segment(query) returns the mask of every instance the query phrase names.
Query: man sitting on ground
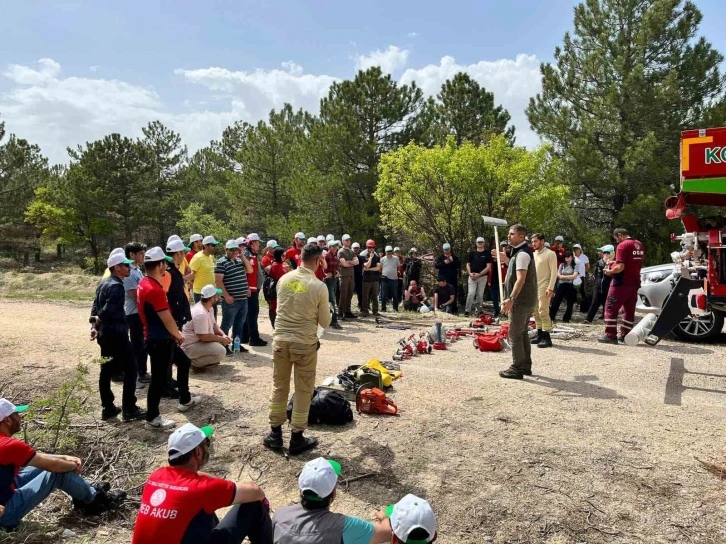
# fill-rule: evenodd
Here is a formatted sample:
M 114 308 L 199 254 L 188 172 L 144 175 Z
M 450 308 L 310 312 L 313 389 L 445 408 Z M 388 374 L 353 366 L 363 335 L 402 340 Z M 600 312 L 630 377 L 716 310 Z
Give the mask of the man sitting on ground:
M 219 364 L 226 354 L 226 347 L 232 342 L 229 336 L 224 334 L 214 318 L 212 308 L 219 300 L 223 291 L 210 284 L 202 288 L 202 299 L 191 308 L 191 320 L 184 324 L 182 331 L 184 338 L 182 348 L 192 362 L 192 368 L 198 370 L 211 365 Z
M 349 544 L 382 543 L 391 541 L 391 526 L 383 513 L 377 514 L 378 522 L 374 523 L 358 518 L 331 512 L 330 507 L 336 496 L 336 488 L 341 468 L 340 463 L 320 457 L 306 463 L 298 479 L 301 496 L 300 504 L 281 508 L 275 512 L 273 522 L 274 544 L 303 544 L 323 542 Z
M 422 305 L 426 303 L 427 297 L 423 288 L 424 287 L 419 286 L 416 280 L 411 280 L 409 287 L 404 294 L 404 310 L 409 311 L 418 311 Z
M 439 276 L 438 281 L 438 285 L 435 290 L 434 295 L 434 313 L 438 310 L 447 313 L 453 313 L 456 295 L 455 287 L 446 281 L 448 280 L 443 276 Z
M 97 515 L 111 508 L 117 507 L 127 497 L 124 491 L 110 491 L 110 486 L 106 481 L 90 486 L 80 475 L 82 462 L 79 458 L 63 455 L 51 455 L 38 452 L 24 442 L 12 437 L 21 430 L 21 413 L 27 410 L 28 405 L 16 406 L 6 399 L 0 399 L 0 529 L 11 530 L 17 527 L 24 516 L 46 499 L 54 489 L 61 489 L 73 499 L 74 509 L 85 515 Z
M 209 461 L 210 438 L 214 432 L 211 427 L 199 428 L 188 422 L 170 435 L 168 442 L 168 456 L 169 466 L 158 469 L 149 476 L 143 490 L 140 509 L 134 529 L 132 544 L 155 544 L 212 543 L 239 544 L 247 537 L 252 544 L 272 543 L 272 529 L 269 514 L 269 504 L 262 489 L 255 483 L 236 483 L 209 475 L 200 471 Z M 221 521 L 217 523 L 216 510 L 234 505 Z

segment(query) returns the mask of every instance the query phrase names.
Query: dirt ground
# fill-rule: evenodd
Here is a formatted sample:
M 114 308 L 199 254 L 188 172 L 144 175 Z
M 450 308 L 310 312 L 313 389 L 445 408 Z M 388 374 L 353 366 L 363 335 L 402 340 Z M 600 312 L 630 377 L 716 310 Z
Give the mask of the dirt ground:
M 667 341 L 656 348 L 601 345 L 594 341 L 601 327 L 578 326 L 583 333 L 577 340 L 557 341 L 554 349 L 534 350 L 534 376 L 521 382 L 501 380 L 496 372 L 509 364 L 510 352 L 486 354 L 475 351 L 469 340 L 457 342 L 450 349 L 402 363 L 404 374 L 390 394 L 400 407 L 400 417 L 359 416 L 347 427 L 309 429 L 322 443 L 317 451 L 291 459 L 265 450 L 260 441 L 267 428 L 267 401 L 271 385 L 272 363 L 269 346 L 227 361 L 205 373 L 191 376 L 192 392 L 204 395 L 204 406 L 183 415 L 175 412 L 173 401 L 165 401 L 161 411 L 181 423 L 217 424 L 210 471 L 233 479 L 258 481 L 266 491 L 273 508 L 293 503 L 297 497 L 296 477 L 305 461 L 322 454 L 341 461 L 344 477 L 368 476 L 341 486 L 334 510 L 363 517 L 411 492 L 429 499 L 438 515 L 440 543 L 705 543 L 726 543 L 726 491 L 724 482 L 706 470 L 697 460 L 721 462 L 726 457 L 723 418 L 726 396 L 725 347 L 717 345 L 689 345 Z M 0 375 L 32 399 L 67 376 L 77 363 L 99 355 L 97 346 L 88 340 L 88 304 L 17 301 L 0 299 Z M 372 322 L 346 322 L 344 331 L 325 332 L 319 354 L 318 379 L 338 373 L 343 367 L 372 358 L 389 359 L 402 332 L 376 328 Z M 131 534 L 110 522 L 97 529 L 93 525 L 73 527 L 80 535 L 64 542 L 128 542 Z M 166 436 L 144 430 L 142 424 L 114 424 L 149 446 L 162 465 Z M 261 329 L 266 338 L 270 330 L 266 316 L 261 314 Z

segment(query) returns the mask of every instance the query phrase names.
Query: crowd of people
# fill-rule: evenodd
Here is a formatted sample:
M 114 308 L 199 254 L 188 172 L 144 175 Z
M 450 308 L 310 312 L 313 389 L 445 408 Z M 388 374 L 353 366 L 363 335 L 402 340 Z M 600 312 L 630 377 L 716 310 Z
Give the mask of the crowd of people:
M 273 451 L 283 449 L 291 375 L 295 385 L 288 453 L 295 456 L 318 446 L 317 438 L 305 436 L 315 381 L 321 331 L 357 317 L 352 311 L 352 294 L 357 293 L 360 316 L 386 310 L 389 299 L 395 312 L 402 302 L 404 310 L 458 313 L 457 291 L 463 265 L 447 242 L 434 264 L 438 279 L 431 303 L 421 283 L 422 261 L 415 247 L 403 258 L 399 247 L 385 246 L 380 254 L 373 239 L 366 240 L 365 251 L 346 234 L 339 241 L 331 235 L 310 238 L 299 232 L 288 249 L 271 240 L 265 244 L 256 233 L 224 243 L 224 256 L 215 256 L 220 243 L 212 236 L 191 235 L 188 247 L 177 234 L 168 238 L 165 250 L 132 242 L 109 253 L 106 275 L 98 287 L 91 311 L 91 338 L 98 342 L 102 357 L 98 385 L 103 421 L 121 416 L 125 423 L 143 419 L 149 430 L 166 431 L 176 428 L 176 422 L 159 413 L 161 397 L 177 399 L 179 412 L 186 412 L 204 401 L 189 392 L 189 373 L 204 371 L 248 346 L 266 346 L 258 327 L 260 291 L 267 300 L 273 331 L 273 377 L 268 411 L 270 428 L 262 443 Z M 343 543 L 383 542 L 406 543 L 434 542 L 437 522 L 428 501 L 411 495 L 375 515 L 376 523 L 331 512 L 341 468 L 337 462 L 321 457 L 307 463 L 299 476 L 300 504 L 276 509 L 273 519 L 263 490 L 254 483 L 234 483 L 200 471 L 209 462 L 212 427 L 199 428 L 189 423 L 172 432 L 168 440 L 168 465 L 153 472 L 145 484 L 132 543 L 230 542 Z M 550 347 L 552 324 L 562 301 L 568 303 L 562 320 L 569 321 L 578 293 L 590 323 L 605 300 L 605 333 L 600 342 L 619 343 L 616 329 L 618 312 L 623 311 L 620 339 L 632 329 L 644 247 L 623 229 L 614 230 L 618 250 L 609 244 L 598 249 L 592 304 L 584 291 L 590 263 L 577 243 L 568 251 L 561 236 L 550 246 L 541 232 L 528 236 L 524 225 L 513 225 L 498 249 L 488 249 L 484 238 L 477 238 L 464 266 L 468 289 L 464 313 L 468 315 L 479 310 L 488 289 L 496 311 L 508 315 L 513 364 L 499 376 L 516 380 L 532 374 L 531 345 Z M 125 499 L 125 492 L 111 489 L 107 481 L 90 484 L 80 476 L 82 461 L 76 457 L 42 454 L 14 436 L 21 430 L 22 407 L 0 398 L 0 528 L 12 529 L 55 488 L 69 494 L 78 513 L 93 515 L 118 506 Z M 114 380 L 123 383 L 121 407 L 117 407 L 111 385 Z M 528 322 L 534 313 L 538 336 L 530 341 Z M 138 406 L 137 392 L 147 388 L 146 410 Z M 216 509 L 233 506 L 220 522 L 216 516 Z M 505 298 L 498 300 L 500 283 Z M 221 304 L 221 326 L 216 317 Z

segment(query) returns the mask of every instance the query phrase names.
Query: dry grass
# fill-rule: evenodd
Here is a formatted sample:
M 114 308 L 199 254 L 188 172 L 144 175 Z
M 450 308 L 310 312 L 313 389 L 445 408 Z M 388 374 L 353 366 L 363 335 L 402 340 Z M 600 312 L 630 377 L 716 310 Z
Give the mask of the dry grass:
M 318 452 L 290 459 L 265 450 L 259 442 L 267 427 L 266 414 L 271 381 L 271 348 L 259 348 L 191 378 L 192 393 L 204 395 L 203 407 L 185 414 L 175 413 L 172 401 L 162 403 L 162 412 L 180 422 L 217 425 L 209 471 L 239 481 L 255 480 L 264 488 L 274 508 L 296 501 L 296 475 L 306 460 L 325 454 L 341 461 L 347 482 L 341 486 L 334 510 L 363 517 L 410 492 L 429 498 L 438 514 L 440 543 L 654 544 L 677 543 L 719 544 L 726 541 L 722 520 L 726 490 L 714 467 L 695 459 L 722 460 L 726 443 L 721 426 L 726 405 L 726 373 L 719 372 L 726 348 L 666 343 L 655 349 L 595 344 L 600 327 L 582 327 L 580 337 L 549 350 L 534 350 L 535 376 L 522 382 L 501 381 L 495 373 L 508 365 L 510 353 L 477 353 L 467 340 L 458 342 L 449 350 L 403 362 L 404 376 L 390 393 L 400 407 L 400 417 L 357 416 L 353 424 L 340 428 L 316 427 L 309 432 L 322 440 Z M 30 399 L 36 398 L 35 384 L 51 388 L 79 361 L 98 356 L 97 346 L 87 341 L 87 306 L 0 301 L 0 372 Z M 141 424 L 119 424 L 96 427 L 82 449 L 92 469 L 134 489 L 150 469 L 163 463 L 166 436 L 144 430 Z M 68 501 L 57 493 L 24 530 L 7 542 L 59 541 L 58 527 L 69 527 L 78 535 L 64 542 L 129 542 L 135 504 L 115 517 L 83 523 L 68 514 Z M 318 380 L 371 357 L 389 358 L 403 332 L 376 328 L 371 321 L 344 322 L 345 331 L 325 333 L 319 355 Z M 91 460 L 89 443 L 109 443 L 113 462 L 101 456 Z M 683 359 L 688 373 L 679 377 L 670 376 L 672 358 Z M 683 387 L 674 393 L 667 388 L 676 380 Z M 261 331 L 270 331 L 262 311 Z M 428 323 L 419 316 L 409 315 L 407 320 Z M 138 466 L 140 474 L 131 474 L 130 466 Z M 411 333 L 424 327 L 412 324 Z
M 71 301 L 92 301 L 100 279 L 95 276 L 74 273 L 58 272 L 49 272 L 38 274 L 14 271 L 0 272 L 0 295 L 8 298 Z

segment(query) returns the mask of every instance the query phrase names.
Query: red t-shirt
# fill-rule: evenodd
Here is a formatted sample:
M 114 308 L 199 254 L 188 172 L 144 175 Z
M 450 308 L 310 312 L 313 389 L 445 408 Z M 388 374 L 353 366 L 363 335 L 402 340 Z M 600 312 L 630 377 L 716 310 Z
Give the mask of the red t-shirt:
M 563 264 L 565 261 L 565 255 L 566 251 L 564 247 L 560 247 L 552 250 L 556 253 L 556 256 L 558 265 Z
M 143 325 L 145 339 L 167 339 L 172 337 L 166 327 L 159 317 L 157 313 L 169 309 L 166 293 L 160 283 L 155 279 L 146 275 L 140 282 L 137 288 L 137 303 L 139 311 L 139 316 Z
M 131 544 L 171 544 L 194 543 L 204 544 L 211 542 L 211 532 L 215 525 L 214 515 L 216 510 L 232 505 L 236 492 L 236 485 L 230 481 L 198 474 L 181 467 L 168 466 L 156 470 L 149 477 L 143 489 L 140 509 L 135 525 Z
M 263 269 L 264 270 L 274 262 L 274 255 L 272 254 L 265 254 L 261 259 L 261 265 Z
M 15 486 L 14 481 L 20 470 L 24 467 L 35 457 L 36 453 L 34 449 L 24 442 L 0 433 L 0 505 L 5 505 L 11 498 L 15 490 Z
M 616 251 L 616 263 L 622 263 L 626 266 L 622 272 L 613 276 L 613 284 L 617 286 L 624 286 L 638 288 L 640 285 L 640 274 L 645 253 L 644 245 L 641 242 L 631 238 L 628 238 L 618 244 Z
M 190 260 L 194 257 L 193 256 L 198 252 L 194 250 L 190 250 L 186 255 L 185 258 L 188 263 L 192 261 Z
M 301 249 L 296 248 L 295 246 L 290 246 L 285 253 L 285 258 L 288 260 L 293 260 L 298 268 L 301 264 Z
M 286 271 L 282 263 L 273 262 L 271 266 L 269 274 L 272 278 L 272 279 L 276 281 L 280 279 L 286 272 Z

